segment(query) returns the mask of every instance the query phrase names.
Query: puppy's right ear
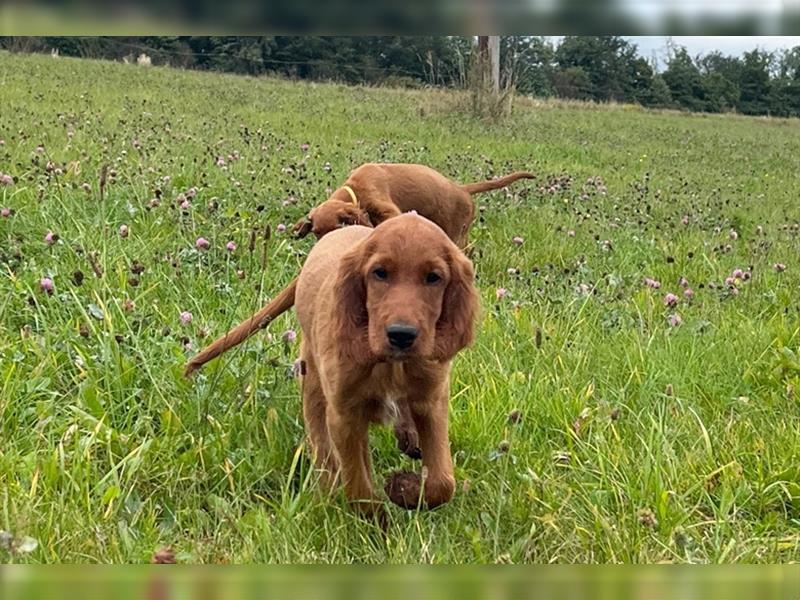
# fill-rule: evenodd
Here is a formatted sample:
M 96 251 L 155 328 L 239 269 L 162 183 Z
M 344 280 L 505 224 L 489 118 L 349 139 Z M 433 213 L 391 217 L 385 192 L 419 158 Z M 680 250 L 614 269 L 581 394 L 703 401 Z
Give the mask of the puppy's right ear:
M 303 238 L 311 232 L 313 225 L 312 220 L 308 217 L 303 217 L 294 225 L 292 230 L 296 237 Z
M 474 285 L 474 269 L 472 263 L 455 245 L 451 244 L 450 258 L 451 280 L 446 289 L 443 297 L 441 314 L 436 327 L 436 354 L 440 360 L 450 360 L 461 349 L 471 344 L 474 338 L 474 332 L 479 306 L 479 299 L 477 291 Z
M 362 246 L 358 246 L 342 258 L 339 266 L 333 291 L 336 310 L 335 320 L 332 334 L 337 338 L 337 345 L 348 360 L 358 364 L 368 363 L 371 353 L 369 348 L 368 329 L 368 316 L 366 304 L 366 288 L 363 274 L 364 254 Z

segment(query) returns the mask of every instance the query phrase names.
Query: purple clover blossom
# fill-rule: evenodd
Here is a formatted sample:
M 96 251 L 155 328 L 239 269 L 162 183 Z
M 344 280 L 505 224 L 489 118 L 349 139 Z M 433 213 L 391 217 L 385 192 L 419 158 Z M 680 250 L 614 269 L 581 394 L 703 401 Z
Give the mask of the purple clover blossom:
M 649 278 L 645 278 L 644 282 L 646 286 L 652 289 L 658 289 L 661 287 L 661 283 L 657 280 L 647 277 Z

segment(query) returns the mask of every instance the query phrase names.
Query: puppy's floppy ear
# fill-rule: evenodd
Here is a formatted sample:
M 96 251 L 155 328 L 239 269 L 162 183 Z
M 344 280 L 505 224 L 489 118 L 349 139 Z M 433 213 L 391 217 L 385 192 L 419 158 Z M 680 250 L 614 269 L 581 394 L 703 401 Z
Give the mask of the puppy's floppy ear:
M 296 237 L 300 238 L 304 237 L 310 233 L 312 229 L 313 223 L 309 215 L 308 217 L 304 217 L 301 219 L 294 225 L 292 230 Z
M 364 210 L 358 210 L 358 220 L 357 224 L 362 225 L 368 227 L 374 227 L 370 219 L 368 212 Z
M 368 316 L 366 304 L 366 286 L 364 281 L 363 268 L 365 260 L 364 245 L 359 244 L 341 259 L 333 289 L 336 312 L 331 334 L 337 341 L 337 345 L 346 359 L 359 364 L 367 363 L 371 355 L 368 336 Z
M 474 330 L 479 308 L 479 297 L 474 285 L 474 272 L 473 265 L 453 243 L 450 252 L 450 261 L 451 276 L 443 297 L 441 314 L 436 325 L 436 339 L 435 354 L 439 360 L 450 360 L 458 351 L 471 344 L 474 338 Z

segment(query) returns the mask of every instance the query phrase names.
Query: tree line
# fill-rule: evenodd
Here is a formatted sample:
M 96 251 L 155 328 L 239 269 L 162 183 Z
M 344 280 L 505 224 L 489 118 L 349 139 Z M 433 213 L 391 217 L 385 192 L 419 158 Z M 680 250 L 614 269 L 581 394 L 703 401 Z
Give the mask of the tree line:
M 777 52 L 756 49 L 735 57 L 716 51 L 692 57 L 685 48 L 669 42 L 662 68 L 638 53 L 637 45 L 619 36 L 567 36 L 556 42 L 542 36 L 505 36 L 501 38 L 501 61 L 504 79 L 519 92 L 530 96 L 633 103 L 651 107 L 710 112 L 735 112 L 752 115 L 800 116 L 800 46 Z M 60 55 L 121 60 L 145 52 L 155 64 L 167 64 L 183 68 L 232 72 L 253 75 L 278 74 L 294 78 L 415 87 L 424 86 L 467 87 L 469 67 L 476 51 L 473 38 L 453 36 L 363 36 L 359 37 L 291 36 L 227 37 L 199 36 L 164 37 L 80 37 L 0 38 L 0 47 L 14 51 L 58 51 Z

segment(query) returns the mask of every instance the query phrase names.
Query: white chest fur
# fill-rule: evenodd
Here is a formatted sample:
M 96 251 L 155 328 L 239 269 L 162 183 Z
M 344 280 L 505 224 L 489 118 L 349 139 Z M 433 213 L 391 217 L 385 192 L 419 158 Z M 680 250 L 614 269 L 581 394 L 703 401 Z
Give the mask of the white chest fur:
M 408 393 L 408 387 L 409 383 L 406 371 L 407 365 L 403 363 L 379 363 L 372 369 L 364 388 L 369 390 L 369 395 L 365 398 L 366 406 L 371 421 L 387 424 L 397 419 L 398 412 L 397 403 L 404 401 Z

